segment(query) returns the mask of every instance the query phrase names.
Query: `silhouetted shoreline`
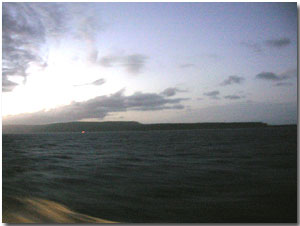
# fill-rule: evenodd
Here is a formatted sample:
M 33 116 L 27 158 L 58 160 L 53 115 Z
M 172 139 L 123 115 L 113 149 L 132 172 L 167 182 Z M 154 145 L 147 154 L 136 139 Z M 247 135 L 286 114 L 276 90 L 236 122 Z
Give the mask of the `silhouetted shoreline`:
M 7 134 L 28 133 L 33 133 L 56 132 L 79 132 L 83 131 L 87 132 L 114 131 L 141 131 L 164 130 L 180 130 L 203 129 L 223 129 L 246 128 L 276 127 L 297 126 L 295 125 L 268 125 L 267 123 L 259 122 L 241 122 L 219 123 L 170 123 L 148 124 L 143 124 L 138 122 L 130 121 L 108 121 L 106 122 L 77 122 L 57 123 L 42 125 L 3 125 L 2 130 L 4 134 L 9 133 Z

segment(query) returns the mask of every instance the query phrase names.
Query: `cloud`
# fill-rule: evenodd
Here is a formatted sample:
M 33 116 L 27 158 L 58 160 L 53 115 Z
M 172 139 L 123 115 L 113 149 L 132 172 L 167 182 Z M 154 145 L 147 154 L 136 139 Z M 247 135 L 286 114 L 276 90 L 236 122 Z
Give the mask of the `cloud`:
M 27 113 L 11 116 L 7 116 L 3 117 L 3 122 L 7 124 L 39 124 L 72 121 L 92 118 L 102 119 L 110 113 L 115 112 L 125 112 L 129 110 L 142 111 L 151 111 L 169 109 L 183 109 L 184 107 L 181 103 L 189 98 L 175 98 L 171 99 L 155 93 L 147 93 L 137 92 L 129 96 L 124 96 L 124 89 L 123 89 L 111 95 L 99 96 L 89 100 L 81 102 L 72 102 L 71 104 L 46 111 L 41 111 L 34 113 Z
M 221 83 L 220 85 L 224 86 L 234 84 L 240 84 L 245 80 L 244 78 L 239 76 L 233 75 L 234 76 L 230 76 Z
M 121 56 L 111 55 L 102 57 L 99 61 L 99 64 L 104 67 L 120 66 L 125 68 L 129 73 L 133 74 L 137 74 L 141 72 L 145 65 L 148 58 L 148 57 L 142 54 L 133 54 L 129 55 L 119 55 Z
M 64 40 L 65 36 L 84 42 L 89 61 L 97 61 L 98 53 L 95 47 L 95 34 L 100 28 L 98 13 L 92 12 L 94 9 L 86 4 L 76 4 L 47 2 L 39 3 L 6 2 L 2 4 L 2 65 L 2 79 L 7 82 L 9 76 L 22 76 L 26 83 L 26 77 L 30 75 L 29 67 L 33 64 L 41 69 L 47 68 L 47 60 L 49 48 L 49 42 L 54 40 L 57 44 Z M 7 83 L 3 83 L 3 90 L 13 90 L 12 86 Z M 74 16 L 80 13 L 80 17 Z
M 18 84 L 9 80 L 8 79 L 6 76 L 2 78 L 2 92 L 9 92 L 13 90 Z
M 281 38 L 279 39 L 272 39 L 266 40 L 262 42 L 252 42 L 248 41 L 246 42 L 244 41 L 240 43 L 241 45 L 246 47 L 250 49 L 256 53 L 261 53 L 264 51 L 264 47 L 268 47 L 280 49 L 281 48 L 287 46 L 291 43 L 291 40 L 288 38 Z
M 176 95 L 177 92 L 186 92 L 186 90 L 182 90 L 174 87 L 171 87 L 166 89 L 162 92 L 160 93 L 164 96 L 170 97 Z
M 291 86 L 294 84 L 287 82 L 278 82 L 280 83 L 276 83 L 275 86 Z
M 146 55 L 138 54 L 132 54 L 134 55 L 129 55 L 124 58 L 123 61 L 124 65 L 128 71 L 129 72 L 133 74 L 135 74 L 139 73 L 144 66 L 146 61 L 148 57 L 144 56 Z
M 79 85 L 74 85 L 74 87 L 82 86 L 91 85 L 99 86 L 104 84 L 106 82 L 105 79 L 101 78 L 101 79 L 96 80 L 92 82 Z
M 122 59 L 122 58 L 115 56 L 104 56 L 106 57 L 102 57 L 99 62 L 100 65 L 104 67 L 112 67 L 114 63 L 116 63 L 123 60 Z
M 59 3 L 11 3 L 3 3 L 2 16 L 2 47 L 3 45 L 2 54 L 2 63 L 3 67 L 2 76 L 4 82 L 2 84 L 4 90 L 13 90 L 11 83 L 7 83 L 8 79 L 7 76 L 15 76 L 15 75 L 24 77 L 25 82 L 28 75 L 27 70 L 31 63 L 39 66 L 42 68 L 46 66 L 46 60 L 42 53 L 41 48 L 46 41 L 46 35 L 53 35 L 63 30 L 63 26 L 61 22 L 64 18 Z
M 73 38 L 77 40 L 82 41 L 85 46 L 86 57 L 85 60 L 92 64 L 97 64 L 98 56 L 97 41 L 97 37 L 98 33 L 104 30 L 104 23 L 103 23 L 98 10 L 92 5 L 90 5 L 94 3 L 83 3 L 69 4 L 67 3 L 68 8 L 71 19 L 70 17 L 69 19 L 71 27 L 69 33 Z M 75 25 L 75 30 L 74 28 Z
M 258 74 L 257 73 L 256 78 L 259 79 L 273 81 L 279 81 L 289 79 L 290 77 L 289 75 L 285 74 L 280 75 L 280 76 L 272 72 L 262 72 Z
M 89 62 L 93 63 L 94 64 L 98 63 L 97 62 L 98 55 L 98 51 L 95 49 L 94 49 L 90 50 L 90 51 L 87 58 Z
M 261 45 L 259 43 L 247 42 L 241 42 L 241 45 L 246 47 L 250 49 L 256 53 L 261 53 L 263 51 Z
M 265 43 L 267 46 L 277 48 L 281 48 L 286 46 L 290 44 L 291 43 L 290 39 L 286 38 L 282 38 L 278 39 L 274 39 L 266 40 Z
M 213 99 L 219 99 L 218 94 L 219 96 L 220 92 L 216 90 L 217 91 L 214 91 L 203 93 L 203 95 L 211 97 Z
M 181 98 L 169 99 L 157 94 L 153 93 L 148 93 L 136 92 L 136 93 L 126 98 L 125 103 L 126 101 L 126 108 L 132 108 L 135 110 L 154 110 L 171 109 L 175 108 L 176 109 L 181 108 L 178 104 L 182 101 L 188 99 L 186 98 Z M 172 106 L 164 106 L 167 104 L 176 104 Z
M 209 92 L 203 93 L 204 95 L 209 96 L 215 96 L 220 94 L 220 92 L 218 91 L 213 91 Z
M 187 64 L 182 64 L 178 66 L 181 68 L 188 68 L 193 67 L 196 65 L 191 63 L 185 63 Z
M 106 82 L 105 79 L 97 79 L 99 80 L 95 80 L 95 81 L 90 84 L 93 85 L 99 86 L 105 83 Z
M 297 68 L 293 68 L 295 69 L 286 70 L 285 72 L 281 73 L 281 76 L 285 76 L 291 78 L 297 78 L 298 76 Z
M 257 121 L 273 124 L 297 124 L 297 108 L 297 101 L 286 103 L 278 103 L 262 102 L 246 101 L 241 102 L 241 101 L 236 102 L 232 101 L 228 104 L 224 105 L 217 105 L 209 107 L 203 108 L 194 109 L 188 114 L 185 112 L 181 112 L 177 114 L 174 120 L 184 122 L 247 122 L 259 122 Z
M 235 100 L 239 99 L 244 98 L 244 96 L 232 95 L 228 95 L 223 97 L 226 99 Z

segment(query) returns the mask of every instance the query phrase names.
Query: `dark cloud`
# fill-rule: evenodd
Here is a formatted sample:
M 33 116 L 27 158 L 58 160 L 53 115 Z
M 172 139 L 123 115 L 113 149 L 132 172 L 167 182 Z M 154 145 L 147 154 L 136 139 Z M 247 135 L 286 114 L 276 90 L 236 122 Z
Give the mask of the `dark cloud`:
M 266 40 L 263 42 L 257 43 L 259 42 L 251 42 L 249 41 L 245 42 L 245 41 L 240 43 L 241 45 L 246 47 L 257 53 L 261 53 L 264 51 L 264 47 L 278 48 L 276 49 L 278 49 L 289 45 L 291 42 L 289 38 L 281 38 L 279 39 L 272 39 Z
M 46 2 L 40 3 L 4 2 L 2 6 L 2 77 L 4 81 L 8 80 L 8 76 L 22 76 L 26 83 L 26 78 L 29 74 L 28 68 L 33 64 L 41 69 L 47 68 L 48 40 L 53 39 L 59 42 L 63 39 L 65 34 L 71 37 L 84 41 L 87 46 L 88 60 L 96 62 L 98 53 L 94 46 L 94 32 L 99 30 L 99 23 L 86 8 L 87 4 L 83 4 L 53 3 L 55 2 L 47 3 Z M 4 90 L 12 90 L 9 83 L 9 87 L 4 87 L 8 84 L 2 83 Z M 80 17 L 73 16 L 75 12 L 78 15 L 80 11 Z M 73 24 L 79 24 L 78 27 Z
M 9 92 L 13 90 L 18 84 L 9 80 L 8 80 L 6 76 L 5 75 L 2 79 L 2 92 Z
M 262 72 L 256 75 L 257 80 L 258 79 L 260 79 L 272 81 L 279 81 L 289 79 L 290 77 L 289 75 L 281 74 L 283 75 L 278 75 L 272 72 Z
M 41 51 L 41 46 L 45 43 L 47 35 L 53 35 L 64 29 L 63 29 L 61 21 L 64 17 L 61 10 L 61 5 L 58 3 L 10 3 L 3 3 L 2 14 L 2 64 L 3 68 L 2 73 L 2 78 L 4 82 L 2 84 L 4 90 L 13 90 L 11 83 L 7 83 L 8 79 L 7 76 L 20 76 L 24 77 L 24 81 L 26 81 L 28 66 L 33 63 L 43 68 L 47 65 L 46 60 Z
M 187 64 L 182 64 L 178 66 L 181 68 L 188 68 L 193 67 L 196 65 L 191 63 L 185 63 Z
M 218 95 L 221 93 L 218 91 L 212 91 L 210 92 L 203 93 L 203 95 L 211 97 L 213 99 L 219 99 Z
M 213 91 L 209 92 L 203 93 L 204 95 L 209 96 L 215 96 L 220 94 L 220 92 L 218 91 Z
M 95 80 L 95 81 L 90 84 L 93 85 L 99 86 L 105 83 L 106 82 L 105 79 L 97 79 L 99 80 Z
M 137 74 L 137 73 L 141 72 L 142 68 L 143 68 L 148 57 L 145 56 L 141 54 L 132 54 L 134 55 L 129 55 L 124 58 L 124 65 L 128 71 L 129 72 L 133 74 Z
M 99 61 L 99 64 L 104 67 L 121 66 L 125 68 L 126 68 L 127 71 L 132 74 L 137 74 L 141 72 L 145 65 L 148 58 L 147 56 L 140 54 L 130 54 L 132 55 L 127 55 L 123 56 L 123 55 L 118 56 L 112 55 L 102 57 Z
M 234 76 L 230 76 L 221 83 L 222 87 L 223 86 L 234 84 L 240 84 L 245 80 L 244 78 L 239 76 L 233 75 Z
M 186 90 L 182 90 L 174 87 L 170 87 L 166 89 L 162 92 L 160 93 L 164 96 L 170 97 L 176 95 L 177 92 L 186 92 Z
M 120 57 L 114 56 L 104 56 L 106 57 L 102 57 L 99 62 L 100 65 L 104 67 L 112 67 L 113 65 L 114 64 L 122 60 Z
M 12 116 L 7 116 L 2 119 L 7 124 L 16 124 L 20 123 L 31 124 L 38 124 L 58 122 L 74 121 L 84 119 L 94 118 L 101 119 L 113 112 L 124 112 L 129 110 L 142 111 L 149 111 L 169 109 L 183 109 L 184 107 L 181 102 L 188 99 L 186 98 L 177 98 L 171 99 L 155 93 L 147 93 L 137 92 L 130 96 L 124 96 L 124 89 L 118 92 L 108 96 L 101 96 L 82 102 L 73 102 L 69 105 L 60 107 L 47 111 L 41 111 L 34 113 L 28 113 Z
M 189 98 L 182 98 L 168 99 L 160 95 L 153 93 L 146 93 L 138 92 L 134 94 L 125 98 L 124 103 L 125 101 L 125 108 L 128 109 L 144 111 L 160 110 L 167 109 L 183 109 L 184 107 L 183 105 L 179 104 L 181 102 L 188 99 Z
M 133 96 L 126 97 L 126 108 L 132 108 L 135 110 L 149 110 L 174 109 L 172 108 L 179 109 L 177 108 L 181 105 L 177 105 L 182 101 L 188 99 L 186 98 L 181 98 L 169 99 L 157 94 L 153 93 L 146 93 L 138 92 L 132 95 Z M 174 104 L 176 105 L 168 106 L 164 106 L 167 104 Z
M 293 84 L 294 83 L 284 82 L 278 82 L 280 83 L 276 83 L 275 86 L 292 86 Z
M 270 47 L 281 48 L 286 46 L 290 44 L 291 43 L 290 39 L 286 38 L 282 38 L 278 39 L 273 39 L 267 40 L 266 39 L 265 44 Z
M 261 45 L 259 43 L 247 42 L 241 42 L 241 45 L 246 47 L 257 53 L 261 53 L 263 51 Z
M 226 99 L 235 100 L 239 99 L 244 98 L 244 96 L 232 95 L 228 95 L 223 97 Z

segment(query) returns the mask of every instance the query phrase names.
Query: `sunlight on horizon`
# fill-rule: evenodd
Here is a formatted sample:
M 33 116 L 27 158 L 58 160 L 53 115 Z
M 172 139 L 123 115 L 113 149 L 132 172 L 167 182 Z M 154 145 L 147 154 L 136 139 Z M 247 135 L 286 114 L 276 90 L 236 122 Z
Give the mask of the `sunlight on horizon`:
M 73 101 L 81 102 L 98 96 L 110 94 L 123 88 L 122 83 L 125 83 L 121 76 L 113 72 L 105 72 L 108 76 L 101 75 L 99 68 L 89 65 L 83 61 L 73 61 L 63 55 L 58 51 L 54 52 L 47 62 L 47 67 L 44 69 L 39 68 L 38 66 L 32 65 L 28 68 L 29 75 L 24 83 L 22 77 L 11 79 L 20 84 L 11 92 L 4 92 L 2 106 L 3 106 L 2 113 L 3 116 L 13 115 L 23 113 L 30 113 L 42 110 L 47 110 L 61 106 L 70 104 Z M 93 81 L 105 77 L 109 77 L 109 82 L 105 82 L 101 87 L 91 85 Z M 16 102 L 20 103 L 17 105 L 10 104 Z

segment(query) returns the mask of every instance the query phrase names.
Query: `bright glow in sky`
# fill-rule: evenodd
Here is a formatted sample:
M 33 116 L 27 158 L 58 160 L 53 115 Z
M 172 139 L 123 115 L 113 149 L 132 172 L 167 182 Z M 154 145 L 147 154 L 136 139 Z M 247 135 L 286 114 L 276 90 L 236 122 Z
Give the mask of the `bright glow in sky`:
M 4 124 L 38 124 L 80 120 L 97 121 L 116 120 L 133 120 L 145 123 L 166 122 L 180 122 L 261 121 L 274 124 L 297 123 L 297 3 L 3 3 L 3 23 L 2 112 Z

